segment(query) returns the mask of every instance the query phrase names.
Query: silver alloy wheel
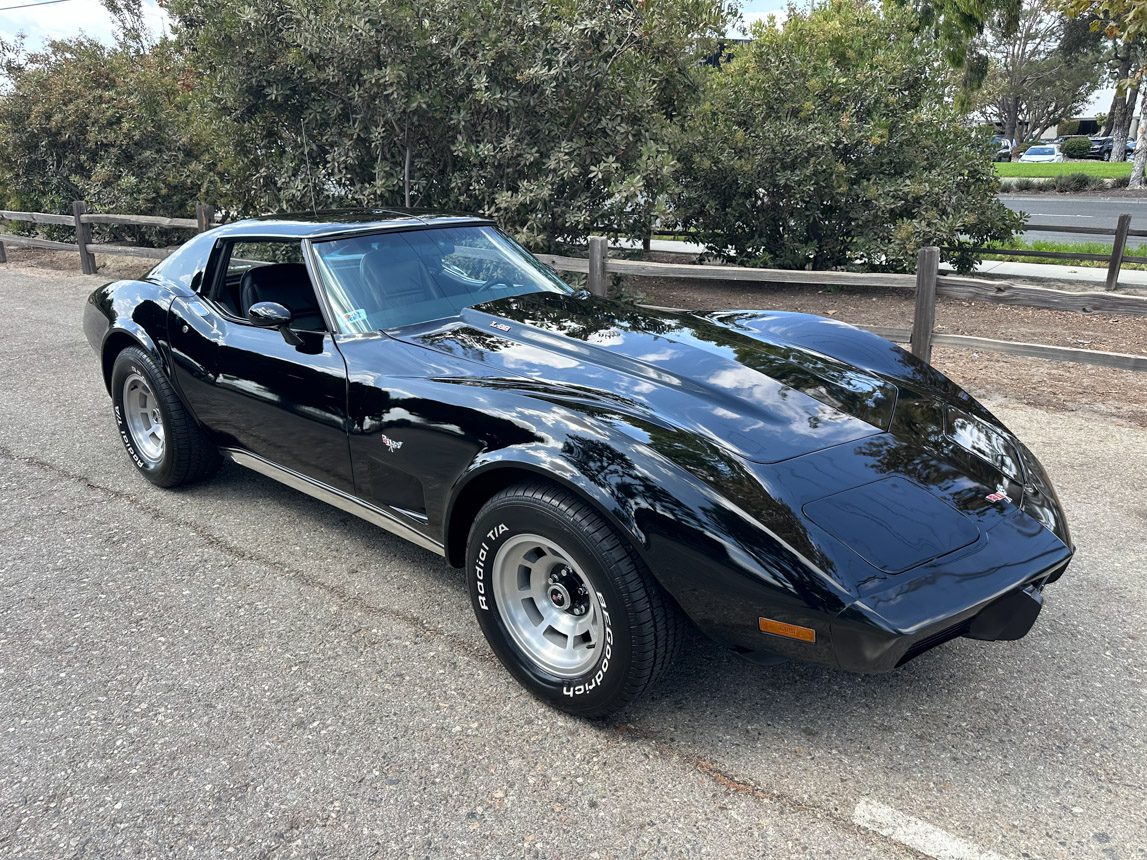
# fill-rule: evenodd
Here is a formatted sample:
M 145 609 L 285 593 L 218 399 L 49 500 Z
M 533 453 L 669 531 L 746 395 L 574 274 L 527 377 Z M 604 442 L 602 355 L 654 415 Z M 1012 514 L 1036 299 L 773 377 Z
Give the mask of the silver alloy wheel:
M 491 585 L 502 621 L 518 648 L 540 669 L 561 678 L 573 678 L 586 673 L 597 661 L 604 634 L 604 623 L 599 601 L 591 582 L 563 549 L 551 540 L 535 534 L 521 534 L 509 539 L 498 549 L 491 566 Z
M 132 373 L 123 381 L 122 398 L 124 418 L 136 449 L 140 457 L 152 465 L 156 465 L 162 460 L 165 446 L 164 429 L 162 415 L 158 401 L 147 380 L 140 373 Z

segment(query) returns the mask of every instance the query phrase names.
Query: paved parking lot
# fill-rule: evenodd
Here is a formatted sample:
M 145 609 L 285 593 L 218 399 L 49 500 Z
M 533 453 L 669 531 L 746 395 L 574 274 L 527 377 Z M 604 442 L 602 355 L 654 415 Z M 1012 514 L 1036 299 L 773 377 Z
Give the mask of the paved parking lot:
M 1043 459 L 1066 502 L 1079 552 L 1031 636 L 1015 644 L 957 641 L 888 676 L 861 677 L 800 665 L 758 668 L 697 640 L 668 684 L 620 721 L 594 725 L 552 712 L 522 691 L 489 654 L 471 612 L 461 575 L 428 553 L 261 477 L 229 466 L 210 484 L 179 492 L 159 491 L 134 473 L 117 440 L 94 359 L 78 327 L 82 301 L 100 279 L 11 267 L 0 270 L 3 333 L 0 400 L 0 856 L 338 856 L 619 857 L 652 855 L 736 857 L 1147 858 L 1147 610 L 1147 433 L 1090 417 L 993 404 Z

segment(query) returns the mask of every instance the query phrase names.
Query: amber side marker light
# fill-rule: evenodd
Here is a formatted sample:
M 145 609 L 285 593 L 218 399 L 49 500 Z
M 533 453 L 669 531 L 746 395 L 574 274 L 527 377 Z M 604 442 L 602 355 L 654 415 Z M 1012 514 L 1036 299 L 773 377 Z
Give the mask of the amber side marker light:
M 816 633 L 814 629 L 760 617 L 758 622 L 760 632 L 811 643 L 816 642 Z

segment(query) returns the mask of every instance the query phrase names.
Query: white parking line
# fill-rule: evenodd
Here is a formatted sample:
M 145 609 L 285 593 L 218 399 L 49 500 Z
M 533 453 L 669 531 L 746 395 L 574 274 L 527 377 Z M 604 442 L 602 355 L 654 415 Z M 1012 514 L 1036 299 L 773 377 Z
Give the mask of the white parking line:
M 873 801 L 863 799 L 857 803 L 853 815 L 853 824 L 880 834 L 937 860 L 1007 860 L 1002 855 L 981 849 L 976 846 L 926 822 Z

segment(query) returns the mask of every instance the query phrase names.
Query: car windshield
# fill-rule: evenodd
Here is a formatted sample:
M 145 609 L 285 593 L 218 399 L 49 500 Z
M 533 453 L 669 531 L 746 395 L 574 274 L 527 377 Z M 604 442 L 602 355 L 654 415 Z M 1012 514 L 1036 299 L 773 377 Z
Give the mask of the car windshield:
M 1055 155 L 1055 148 L 1050 146 L 1037 146 L 1029 148 L 1028 153 L 1030 155 Z
M 463 308 L 500 298 L 539 292 L 572 293 L 572 289 L 509 237 L 490 226 L 464 226 L 380 233 L 316 242 L 315 251 L 337 324 L 344 333 L 367 333 L 458 315 Z

